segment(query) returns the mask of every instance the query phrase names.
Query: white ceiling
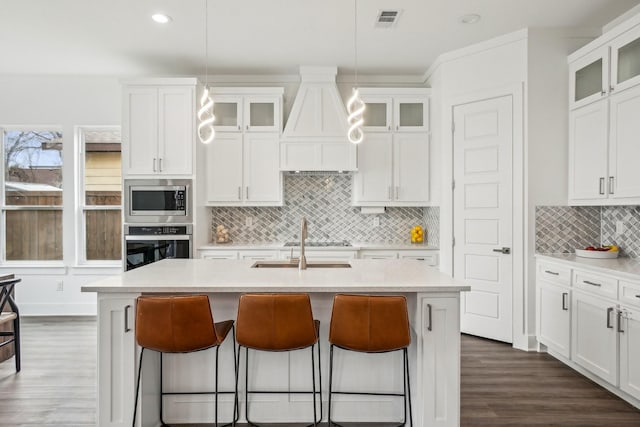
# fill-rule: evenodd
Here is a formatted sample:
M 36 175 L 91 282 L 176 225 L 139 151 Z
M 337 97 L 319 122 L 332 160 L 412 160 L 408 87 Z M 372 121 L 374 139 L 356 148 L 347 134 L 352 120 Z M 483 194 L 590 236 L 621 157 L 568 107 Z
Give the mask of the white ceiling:
M 0 0 L 0 74 L 50 74 L 131 75 L 204 75 L 204 58 L 205 0 Z M 358 67 L 361 74 L 422 74 L 439 54 L 526 27 L 601 27 L 622 13 L 639 4 L 640 0 L 358 0 Z M 296 74 L 299 65 L 338 65 L 340 72 L 352 72 L 354 61 L 354 10 L 352 0 L 209 0 L 209 74 Z M 373 25 L 379 9 L 403 9 L 398 23 L 394 29 L 375 29 Z M 150 14 L 161 10 L 173 17 L 173 22 L 163 26 L 152 22 Z M 477 13 L 483 17 L 477 24 L 464 25 L 457 22 L 464 13 Z

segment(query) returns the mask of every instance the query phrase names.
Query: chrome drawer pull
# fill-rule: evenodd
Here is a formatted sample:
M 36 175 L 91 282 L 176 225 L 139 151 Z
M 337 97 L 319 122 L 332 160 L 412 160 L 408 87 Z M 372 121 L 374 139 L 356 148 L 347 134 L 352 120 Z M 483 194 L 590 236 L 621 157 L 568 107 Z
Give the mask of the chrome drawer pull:
M 428 331 L 432 331 L 432 306 L 431 304 L 427 304 L 428 312 L 428 324 L 427 329 Z
M 567 311 L 568 311 L 569 307 L 568 309 L 567 301 L 568 293 L 564 292 L 566 293 L 562 293 L 562 310 Z
M 640 298 L 640 295 L 635 295 L 636 298 Z
M 557 272 L 551 271 L 549 270 L 545 270 L 545 274 L 546 273 L 557 276 L 560 274 Z
M 129 313 L 128 315 L 129 310 L 131 307 L 131 305 L 126 305 L 124 309 L 124 332 L 126 333 L 130 331 L 131 331 L 131 328 L 129 326 Z
M 617 316 L 617 330 L 619 333 L 623 333 L 625 332 L 622 328 L 622 311 L 618 311 Z
M 594 286 L 599 287 L 603 286 L 602 285 L 598 283 L 593 282 L 586 280 L 584 280 L 583 283 Z
M 609 307 L 607 310 L 607 322 L 606 327 L 612 329 L 613 329 L 613 325 L 612 327 L 610 320 L 611 320 L 611 313 L 612 313 L 614 309 L 613 307 Z

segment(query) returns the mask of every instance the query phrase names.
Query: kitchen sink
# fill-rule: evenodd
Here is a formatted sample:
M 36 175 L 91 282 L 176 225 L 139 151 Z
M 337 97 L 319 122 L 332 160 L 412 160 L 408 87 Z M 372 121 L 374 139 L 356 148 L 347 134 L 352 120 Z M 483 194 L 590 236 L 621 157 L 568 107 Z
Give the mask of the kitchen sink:
M 256 261 L 250 268 L 298 268 L 298 262 L 276 261 Z M 306 266 L 308 269 L 313 268 L 351 268 L 351 265 L 347 262 L 335 262 L 331 261 L 327 262 L 317 261 L 315 262 L 307 262 Z

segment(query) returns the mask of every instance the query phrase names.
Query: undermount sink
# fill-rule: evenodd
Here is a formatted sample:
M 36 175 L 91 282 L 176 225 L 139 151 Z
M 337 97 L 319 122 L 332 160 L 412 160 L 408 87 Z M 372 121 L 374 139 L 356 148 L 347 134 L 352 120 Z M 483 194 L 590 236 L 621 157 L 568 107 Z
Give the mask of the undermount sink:
M 274 261 L 256 261 L 250 268 L 298 268 L 298 262 Z M 306 265 L 307 268 L 351 268 L 351 265 L 347 262 L 321 262 L 318 261 L 314 262 L 307 262 Z

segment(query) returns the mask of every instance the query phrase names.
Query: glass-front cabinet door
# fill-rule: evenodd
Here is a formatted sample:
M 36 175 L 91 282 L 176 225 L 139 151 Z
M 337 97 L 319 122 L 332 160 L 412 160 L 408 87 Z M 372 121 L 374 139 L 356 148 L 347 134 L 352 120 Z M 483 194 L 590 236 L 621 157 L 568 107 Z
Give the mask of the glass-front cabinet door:
M 422 131 L 428 131 L 428 121 L 429 109 L 428 98 L 424 97 L 407 97 L 403 96 L 394 98 L 394 129 L 397 131 L 407 131 L 411 132 Z
M 246 96 L 244 103 L 244 131 L 262 131 L 277 132 L 281 131 L 279 124 L 281 123 L 280 114 L 281 109 L 280 102 L 280 97 L 255 95 L 257 96 Z
M 598 49 L 570 64 L 570 105 L 572 109 L 583 106 L 599 99 L 608 94 L 609 78 L 608 72 L 609 66 L 609 50 L 608 45 Z
M 243 99 L 241 96 L 215 95 L 215 88 L 213 94 L 214 105 L 213 109 L 215 117 L 214 126 L 216 131 L 242 131 L 243 103 Z
M 640 83 L 640 27 L 636 27 L 616 38 L 611 45 L 611 90 L 615 92 L 622 90 Z
M 365 105 L 365 109 L 363 115 L 364 122 L 363 127 L 363 131 L 380 132 L 387 132 L 392 130 L 392 105 L 393 105 L 391 97 L 364 95 L 360 95 Z

